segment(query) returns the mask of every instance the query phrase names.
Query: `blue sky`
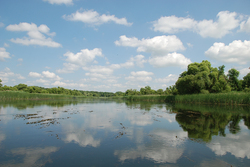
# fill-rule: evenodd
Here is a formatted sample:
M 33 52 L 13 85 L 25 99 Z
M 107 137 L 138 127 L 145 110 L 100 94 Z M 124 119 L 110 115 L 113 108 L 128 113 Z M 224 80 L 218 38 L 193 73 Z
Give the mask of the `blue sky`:
M 212 0 L 208 1 L 194 0 L 190 1 L 180 0 L 156 0 L 152 1 L 146 0 L 141 1 L 121 0 L 41 0 L 1 0 L 0 5 L 0 77 L 4 85 L 13 86 L 23 82 L 30 86 L 35 85 L 45 87 L 55 87 L 60 86 L 71 89 L 105 91 L 115 92 L 130 89 L 139 89 L 148 85 L 153 89 L 165 89 L 175 83 L 180 73 L 184 71 L 189 63 L 209 60 L 214 68 L 225 64 L 225 72 L 234 67 L 241 72 L 240 79 L 249 72 L 250 60 L 250 1 L 246 0 Z

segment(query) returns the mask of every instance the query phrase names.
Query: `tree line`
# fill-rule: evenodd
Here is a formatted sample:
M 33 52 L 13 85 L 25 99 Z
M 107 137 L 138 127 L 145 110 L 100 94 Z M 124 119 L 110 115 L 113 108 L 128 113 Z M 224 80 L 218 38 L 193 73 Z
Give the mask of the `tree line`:
M 212 67 L 210 62 L 204 59 L 201 63 L 197 63 L 197 62 L 189 64 L 186 71 L 182 72 L 174 85 L 167 87 L 164 91 L 163 89 L 153 90 L 150 86 L 146 86 L 138 91 L 139 90 L 133 89 L 129 89 L 124 92 L 120 91 L 115 93 L 111 92 L 85 91 L 81 90 L 73 90 L 60 87 L 47 88 L 36 86 L 28 86 L 22 83 L 14 86 L 6 86 L 1 84 L 2 80 L 0 78 L 0 91 L 22 91 L 32 93 L 63 94 L 77 96 L 107 97 L 118 96 L 143 95 L 162 95 L 193 94 L 204 93 L 202 94 L 211 93 L 221 93 L 233 91 L 243 91 L 250 92 L 250 73 L 243 77 L 243 79 L 238 79 L 240 72 L 233 68 L 229 70 L 227 75 L 225 75 L 225 66 L 223 65 L 217 68 Z
M 240 72 L 233 68 L 229 70 L 226 76 L 224 71 L 225 67 L 224 65 L 220 66 L 217 68 L 212 67 L 210 62 L 204 59 L 201 63 L 197 63 L 197 62 L 189 64 L 186 71 L 182 72 L 179 77 L 175 84 L 166 88 L 166 90 L 158 89 L 159 90 L 154 90 L 149 86 L 142 88 L 138 91 L 135 89 L 129 89 L 123 94 L 128 95 L 155 95 L 153 94 L 162 95 L 174 95 L 181 94 L 179 95 L 188 94 L 195 94 L 204 93 L 202 94 L 211 93 L 224 93 L 232 91 L 241 91 L 250 92 L 250 73 L 243 77 L 243 79 L 238 79 Z

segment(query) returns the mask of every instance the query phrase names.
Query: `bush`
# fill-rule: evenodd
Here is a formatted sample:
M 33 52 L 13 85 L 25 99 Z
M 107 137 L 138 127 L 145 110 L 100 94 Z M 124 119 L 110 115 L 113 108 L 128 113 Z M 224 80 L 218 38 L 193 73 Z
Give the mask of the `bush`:
M 201 94 L 209 94 L 209 91 L 204 89 L 202 89 L 201 92 Z

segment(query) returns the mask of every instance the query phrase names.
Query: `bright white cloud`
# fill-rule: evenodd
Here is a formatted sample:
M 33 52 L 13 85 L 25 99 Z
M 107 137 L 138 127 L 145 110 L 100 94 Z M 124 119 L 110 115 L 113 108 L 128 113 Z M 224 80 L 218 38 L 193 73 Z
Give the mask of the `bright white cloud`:
M 241 22 L 240 27 L 240 31 L 245 32 L 246 32 L 250 33 L 250 18 L 249 16 L 248 20 Z
M 179 54 L 175 52 L 174 53 L 170 53 L 164 56 L 160 57 L 150 57 L 148 61 L 149 63 L 155 67 L 164 67 L 175 66 L 179 66 L 185 68 L 186 68 L 188 64 L 192 63 L 190 59 L 187 58 L 181 54 Z
M 211 58 L 217 60 L 227 63 L 231 63 L 246 64 L 250 61 L 250 41 L 245 40 L 243 43 L 241 40 L 236 40 L 234 41 L 228 45 L 226 45 L 223 43 L 214 43 L 205 53 L 206 56 Z
M 119 46 L 126 46 L 133 47 L 137 47 L 137 52 L 146 52 L 150 53 L 154 56 L 157 56 L 167 54 L 167 53 L 185 49 L 180 39 L 179 39 L 174 35 L 168 36 L 162 35 L 164 36 L 157 36 L 152 38 L 139 40 L 136 38 L 135 37 L 129 38 L 124 35 L 121 35 L 119 41 L 115 41 L 115 44 Z
M 98 56 L 102 57 L 103 56 L 102 54 L 102 50 L 100 48 L 96 48 L 92 50 L 86 49 L 84 49 L 79 52 L 75 54 L 71 52 L 68 52 L 63 55 L 68 58 L 65 59 L 70 63 L 82 66 L 86 66 L 85 65 L 90 63 L 94 61 L 95 57 Z
M 11 58 L 10 55 L 10 53 L 6 51 L 6 49 L 2 47 L 0 47 L 0 61 L 5 61 L 6 58 Z
M 41 77 L 42 75 L 36 72 L 30 72 L 29 75 L 31 77 Z
M 47 71 L 43 71 L 42 73 L 44 77 L 56 80 L 60 80 L 63 79 L 59 77 L 59 76 L 52 72 Z
M 237 14 L 236 12 L 222 11 L 217 14 L 218 20 L 215 22 L 211 20 L 205 20 L 201 21 L 197 24 L 198 32 L 202 37 L 209 37 L 216 38 L 220 38 L 231 32 L 231 30 L 232 30 L 239 26 L 239 19 L 236 19 Z
M 195 28 L 196 22 L 194 19 L 189 18 L 177 17 L 173 15 L 174 16 L 168 16 L 162 17 L 156 21 L 153 22 L 154 31 L 159 31 L 165 33 L 171 33 L 171 34 L 179 32 L 179 31 L 190 30 Z
M 51 4 L 55 4 L 59 5 L 63 4 L 68 5 L 73 5 L 73 0 L 44 0 L 42 1 L 49 2 Z
M 133 82 L 138 82 L 136 81 L 143 82 L 147 82 L 152 80 L 152 77 L 150 76 L 155 75 L 151 72 L 143 71 L 138 71 L 136 72 L 132 71 L 130 76 L 125 78 L 125 79 Z
M 197 21 L 191 18 L 187 18 L 172 16 L 168 16 L 162 17 L 156 21 L 153 22 L 154 31 L 159 31 L 165 33 L 176 33 L 180 31 L 189 30 L 196 32 L 202 36 L 203 37 L 220 38 L 231 32 L 231 31 L 239 26 L 240 20 L 239 16 L 236 12 L 222 11 L 217 14 L 217 20 L 215 21 L 211 20 L 207 20 Z M 244 27 L 246 23 L 242 23 L 242 27 Z
M 90 25 L 100 25 L 109 22 L 115 22 L 113 23 L 129 26 L 130 26 L 134 23 L 128 23 L 126 18 L 118 18 L 114 16 L 116 15 L 107 15 L 105 14 L 101 15 L 97 12 L 93 10 L 86 10 L 88 11 L 79 12 L 81 11 L 76 11 L 76 13 L 72 13 L 71 15 L 63 15 L 63 17 L 65 20 L 74 21 L 80 21 Z
M 27 33 L 28 37 L 23 37 L 22 39 L 18 38 L 14 39 L 12 38 L 10 41 L 14 43 L 18 43 L 24 45 L 37 45 L 51 47 L 62 47 L 62 45 L 58 43 L 53 41 L 49 36 L 48 38 L 44 35 L 53 36 L 55 35 L 54 31 L 53 33 L 50 33 L 50 29 L 45 25 L 43 24 L 38 27 L 36 24 L 32 23 L 31 24 L 29 23 L 23 22 L 21 23 L 7 26 L 6 29 L 6 30 L 11 31 L 27 31 Z

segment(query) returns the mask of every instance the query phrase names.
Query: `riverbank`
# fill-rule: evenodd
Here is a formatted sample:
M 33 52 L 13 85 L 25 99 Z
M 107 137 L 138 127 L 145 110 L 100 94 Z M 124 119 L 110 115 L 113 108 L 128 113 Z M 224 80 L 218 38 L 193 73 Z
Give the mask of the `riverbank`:
M 136 101 L 157 101 L 175 103 L 182 103 L 201 104 L 209 104 L 228 105 L 250 105 L 250 93 L 248 92 L 230 92 L 228 93 L 218 93 L 202 94 L 182 95 L 177 95 L 161 96 L 157 95 L 137 96 L 136 95 L 132 96 L 127 96 L 126 98 L 127 100 Z
M 19 91 L 0 91 L 0 99 L 1 101 L 6 100 L 38 100 L 55 99 L 71 99 L 75 97 L 76 96 L 66 95 L 50 94 L 35 93 L 31 93 Z

